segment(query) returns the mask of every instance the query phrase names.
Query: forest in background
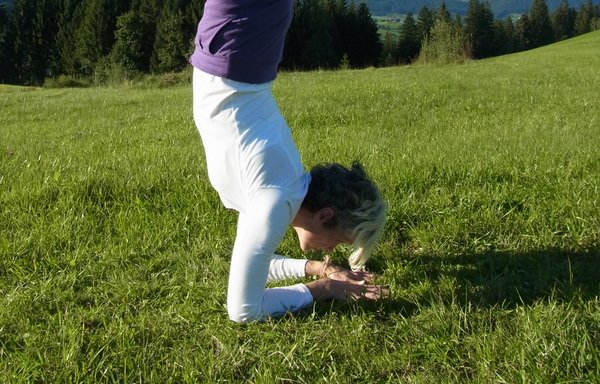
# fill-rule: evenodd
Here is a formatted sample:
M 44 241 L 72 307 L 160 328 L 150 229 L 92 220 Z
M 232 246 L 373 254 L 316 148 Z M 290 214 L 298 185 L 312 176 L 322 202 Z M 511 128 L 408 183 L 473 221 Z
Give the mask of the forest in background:
M 374 16 L 405 15 L 409 13 L 416 14 L 424 6 L 431 8 L 438 8 L 441 2 L 440 0 L 418 0 L 414 1 L 394 0 L 364 0 Z M 527 13 L 532 4 L 532 0 L 488 0 L 495 17 L 501 19 L 509 16 Z M 444 0 L 449 11 L 453 14 L 459 14 L 464 17 L 468 10 L 469 2 L 464 0 Z M 552 13 L 559 7 L 563 0 L 547 0 L 547 6 Z M 570 5 L 576 8 L 580 8 L 588 0 L 570 0 Z M 600 0 L 592 1 L 597 4 Z
M 188 58 L 192 51 L 197 22 L 201 18 L 204 0 L 90 0 L 85 2 L 70 0 L 15 0 L 10 8 L 0 2 L 0 83 L 27 85 L 42 85 L 48 79 L 63 79 L 68 85 L 102 83 L 114 77 L 125 78 L 147 74 L 177 73 L 188 65 Z M 343 0 L 300 0 L 295 2 L 295 16 L 287 36 L 282 68 L 289 70 L 306 70 L 410 64 L 419 58 L 437 56 L 476 59 L 530 49 L 588 32 L 600 28 L 600 7 L 589 0 L 577 9 L 564 0 L 552 13 L 544 0 L 534 0 L 529 11 L 515 21 L 510 17 L 496 19 L 489 2 L 470 0 L 466 15 L 453 14 L 443 1 L 438 8 L 422 7 L 418 13 L 404 16 L 399 35 L 381 33 L 366 3 L 357 4 Z

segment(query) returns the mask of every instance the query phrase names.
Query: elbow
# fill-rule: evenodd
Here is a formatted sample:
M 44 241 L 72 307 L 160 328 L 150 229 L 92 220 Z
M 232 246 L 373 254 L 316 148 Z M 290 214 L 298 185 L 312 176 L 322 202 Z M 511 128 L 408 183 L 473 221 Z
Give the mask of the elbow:
M 232 305 L 228 304 L 227 307 L 228 315 L 230 320 L 237 323 L 242 324 L 255 322 L 263 320 L 264 317 L 259 307 L 253 306 L 244 306 Z

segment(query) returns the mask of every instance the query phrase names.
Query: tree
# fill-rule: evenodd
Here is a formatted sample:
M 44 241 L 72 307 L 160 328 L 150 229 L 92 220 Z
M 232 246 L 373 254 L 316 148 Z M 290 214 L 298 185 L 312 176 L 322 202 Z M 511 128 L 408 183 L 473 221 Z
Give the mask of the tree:
M 554 33 L 555 40 L 558 41 L 569 38 L 574 36 L 574 29 L 576 13 L 575 8 L 569 7 L 568 0 L 562 0 L 560 4 L 552 15 L 552 22 Z
M 494 18 L 489 3 L 482 3 L 478 0 L 470 0 L 467 15 L 465 16 L 464 29 L 466 37 L 469 43 L 469 48 L 471 57 L 476 58 L 483 58 L 492 56 L 497 53 L 494 44 Z
M 52 54 L 55 45 L 54 36 L 56 32 L 56 3 L 51 0 L 16 0 L 13 5 L 12 22 L 9 26 L 7 37 L 10 41 L 7 50 L 13 70 L 14 80 L 20 84 L 26 84 L 41 85 L 50 69 Z
M 323 5 L 323 10 L 328 16 L 328 34 L 331 39 L 331 53 L 329 60 L 328 66 L 333 67 L 337 66 L 341 63 L 343 58 L 348 59 L 347 54 L 350 44 L 346 36 L 347 33 L 351 33 L 353 29 L 353 25 L 348 25 L 354 21 L 349 19 L 349 13 L 347 7 L 347 2 L 344 0 L 326 0 Z
M 434 22 L 434 18 L 433 14 L 428 7 L 424 6 L 420 10 L 417 19 L 417 28 L 419 39 L 420 44 L 423 44 L 429 34 Z
M 59 2 L 57 22 L 58 26 L 55 38 L 56 46 L 56 53 L 59 58 L 55 63 L 54 74 L 65 74 L 73 76 L 77 75 L 79 70 L 78 61 L 73 47 L 75 46 L 75 32 L 80 22 L 82 13 L 82 7 L 79 7 L 79 1 L 75 0 L 63 0 Z
M 134 71 L 141 71 L 147 69 L 148 66 L 143 54 L 143 41 L 148 37 L 143 34 L 144 31 L 143 22 L 138 12 L 132 10 L 122 15 L 117 18 L 115 34 L 115 42 L 111 51 L 111 61 L 127 70 Z
M 205 0 L 189 0 L 185 7 L 182 11 L 184 16 L 184 37 L 190 41 L 190 54 L 192 49 L 197 27 L 197 25 L 203 14 Z
M 10 60 L 8 38 L 8 33 L 9 17 L 8 12 L 4 5 L 5 4 L 0 4 L 0 83 L 8 82 L 11 77 L 11 67 L 9 60 Z
M 334 53 L 332 49 L 332 40 L 329 32 L 330 20 L 323 11 L 319 0 L 305 0 L 295 2 L 294 9 L 294 18 L 286 36 L 286 40 L 284 56 L 282 66 L 289 69 L 314 69 L 327 67 L 331 61 L 331 57 Z
M 373 19 L 367 6 L 365 3 L 361 3 L 356 12 L 356 22 L 353 41 L 351 41 L 353 48 L 349 50 L 348 55 L 351 64 L 356 67 L 376 66 L 382 50 L 381 43 L 379 37 L 377 24 Z
M 400 38 L 398 44 L 398 59 L 400 63 L 408 64 L 415 60 L 419 53 L 421 45 L 417 24 L 412 14 L 409 13 L 405 18 L 400 29 Z
M 497 20 L 494 24 L 494 38 L 496 49 L 496 54 L 501 55 L 511 53 L 515 51 L 515 45 L 514 41 L 515 29 L 511 18 L 508 17 L 501 21 Z
M 448 23 L 451 23 L 452 21 L 451 15 L 444 1 L 443 0 L 435 15 L 436 20 L 441 20 Z
M 394 35 L 388 31 L 385 31 L 382 42 L 382 56 L 380 62 L 385 66 L 392 66 L 398 63 L 397 51 L 397 47 L 398 43 Z
M 589 0 L 581 6 L 574 23 L 575 33 L 578 35 L 584 34 L 592 31 L 592 24 L 594 17 L 594 7 L 591 0 Z
M 187 62 L 188 44 L 182 33 L 184 25 L 184 18 L 181 11 L 165 8 L 162 13 L 157 28 L 156 35 L 151 62 L 151 70 L 154 72 L 167 72 L 178 71 L 184 68 Z
M 78 69 L 83 75 L 91 75 L 96 65 L 100 58 L 108 54 L 112 46 L 112 38 L 107 37 L 113 35 L 113 31 L 111 27 L 111 22 L 107 7 L 107 0 L 90 0 L 81 3 L 82 9 L 82 19 L 75 33 L 75 59 L 77 63 Z
M 461 30 L 451 23 L 439 19 L 435 21 L 430 33 L 422 47 L 419 58 L 419 62 L 440 64 L 459 63 L 464 61 L 469 58 L 464 34 Z
M 530 23 L 529 18 L 527 14 L 524 14 L 518 19 L 515 30 L 516 40 L 516 50 L 519 51 L 530 49 L 533 47 L 532 42 L 532 32 Z
M 533 3 L 529 13 L 529 19 L 531 31 L 531 48 L 534 48 L 549 44 L 554 42 L 554 33 L 547 6 L 545 0 L 533 0 Z

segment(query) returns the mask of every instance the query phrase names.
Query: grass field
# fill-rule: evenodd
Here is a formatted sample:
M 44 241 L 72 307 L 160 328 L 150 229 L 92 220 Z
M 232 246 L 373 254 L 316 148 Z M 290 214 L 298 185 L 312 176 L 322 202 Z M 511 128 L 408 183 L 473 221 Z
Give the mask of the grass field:
M 191 87 L 156 89 L 132 86 L 79 89 L 36 89 L 0 86 L 0 383 L 116 382 L 143 383 L 220 382 L 290 383 L 460 383 L 598 383 L 600 375 L 600 31 L 537 50 L 456 66 L 418 66 L 350 71 L 281 74 L 274 89 L 307 167 L 318 162 L 361 160 L 382 189 L 390 208 L 387 227 L 370 266 L 392 290 L 391 299 L 378 303 L 323 303 L 294 316 L 249 326 L 229 322 L 224 307 L 228 266 L 236 216 L 222 208 L 207 180 L 201 144 L 191 118 Z M 297 257 L 303 257 L 290 230 L 279 252 Z M 339 249 L 331 257 L 343 263 L 348 250 Z

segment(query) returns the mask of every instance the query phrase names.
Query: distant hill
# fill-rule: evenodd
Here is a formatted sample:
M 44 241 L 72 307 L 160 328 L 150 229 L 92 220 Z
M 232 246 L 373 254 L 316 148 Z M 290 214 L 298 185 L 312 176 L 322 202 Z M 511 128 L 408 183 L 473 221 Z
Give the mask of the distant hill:
M 375 16 L 383 16 L 395 14 L 404 14 L 411 13 L 416 15 L 423 6 L 433 9 L 438 8 L 443 0 L 416 0 L 412 1 L 406 0 L 364 0 L 371 12 Z M 489 0 L 496 18 L 501 19 L 513 14 L 522 14 L 528 12 L 532 4 L 532 0 Z M 451 14 L 456 14 L 465 15 L 468 8 L 468 0 L 445 0 L 446 5 Z M 560 5 L 561 0 L 545 0 L 551 13 Z M 569 0 L 569 5 L 577 9 L 587 0 Z M 600 3 L 600 0 L 591 0 L 596 4 Z
M 431 9 L 436 9 L 444 1 L 451 14 L 456 14 L 465 15 L 468 8 L 468 0 L 358 0 L 354 0 L 357 4 L 363 1 L 365 2 L 374 16 L 384 16 L 396 14 L 404 14 L 411 13 L 416 15 L 423 6 L 427 6 Z M 501 19 L 513 14 L 520 14 L 527 13 L 531 6 L 532 0 L 489 0 L 496 18 Z M 562 0 L 545 0 L 550 12 L 554 11 Z M 577 9 L 588 0 L 569 0 L 569 5 Z M 8 9 L 12 9 L 13 0 L 0 0 L 0 4 L 6 5 Z M 591 0 L 595 4 L 599 4 L 600 0 Z

